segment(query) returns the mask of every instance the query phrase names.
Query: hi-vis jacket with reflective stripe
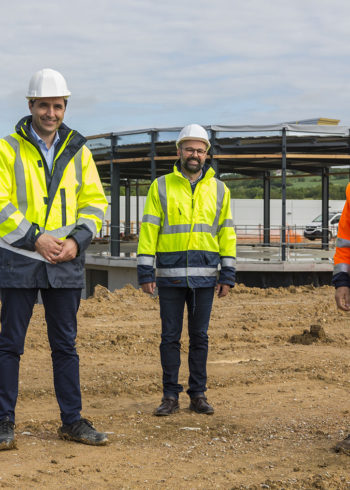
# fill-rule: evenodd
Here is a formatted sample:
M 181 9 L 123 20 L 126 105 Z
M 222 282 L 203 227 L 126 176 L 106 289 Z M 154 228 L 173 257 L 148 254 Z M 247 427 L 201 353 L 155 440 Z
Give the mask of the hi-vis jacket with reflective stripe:
M 179 162 L 174 167 L 173 173 L 157 178 L 150 187 L 145 206 L 139 239 L 137 263 L 139 284 L 154 282 L 154 258 L 156 254 L 156 276 L 157 286 L 172 286 L 197 288 L 215 286 L 217 279 L 217 268 L 221 265 L 219 283 L 234 285 L 235 275 L 236 237 L 234 230 L 230 206 L 230 193 L 225 184 L 214 177 L 215 171 L 206 164 L 203 169 L 204 176 L 197 184 L 193 194 L 190 183 L 179 171 Z
M 56 147 L 53 168 L 51 174 L 39 148 L 33 139 L 29 130 L 31 120 L 30 116 L 22 119 L 17 125 L 15 133 L 0 140 L 0 287 L 15 288 L 80 288 L 84 286 L 84 252 L 94 235 L 100 230 L 107 203 L 91 152 L 84 144 L 86 140 L 77 132 L 62 124 L 59 129 L 60 141 Z M 47 262 L 35 249 L 35 240 L 44 232 L 61 239 L 73 237 L 78 244 L 79 254 L 74 260 L 54 265 Z
M 336 243 L 336 249 L 334 257 L 334 262 L 333 283 L 336 287 L 345 286 L 350 287 L 350 184 L 348 184 L 346 190 L 346 201 L 338 226 L 338 231 Z

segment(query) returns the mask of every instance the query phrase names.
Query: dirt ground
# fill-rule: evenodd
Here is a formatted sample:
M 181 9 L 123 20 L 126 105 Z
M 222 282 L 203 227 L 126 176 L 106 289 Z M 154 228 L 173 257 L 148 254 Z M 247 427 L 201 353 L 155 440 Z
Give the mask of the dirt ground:
M 109 432 L 110 444 L 105 447 L 93 447 L 58 440 L 59 413 L 53 390 L 50 358 L 42 305 L 36 305 L 26 342 L 26 349 L 21 362 L 20 387 L 16 422 L 17 450 L 0 452 L 0 488 L 137 489 L 310 489 L 350 489 L 350 456 L 333 452 L 332 447 L 350 431 L 350 316 L 336 311 L 333 288 L 306 286 L 264 290 L 237 285 L 224 299 L 215 299 L 210 328 L 210 347 L 208 365 L 208 398 L 216 410 L 212 416 L 194 414 L 188 410 L 188 398 L 185 392 L 180 397 L 180 412 L 170 417 L 156 417 L 151 413 L 161 400 L 161 373 L 159 359 L 159 342 L 160 326 L 158 301 L 129 286 L 111 293 L 99 286 L 93 298 L 82 301 L 79 313 L 78 349 L 81 361 L 81 381 L 83 397 L 83 415 L 92 420 L 97 428 Z M 187 387 L 187 334 L 184 328 L 180 381 Z

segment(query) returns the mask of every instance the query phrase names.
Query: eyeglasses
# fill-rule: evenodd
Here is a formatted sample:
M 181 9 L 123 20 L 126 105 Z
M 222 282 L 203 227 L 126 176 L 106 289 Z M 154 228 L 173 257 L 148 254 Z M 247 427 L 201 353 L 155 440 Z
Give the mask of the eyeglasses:
M 183 148 L 184 151 L 190 154 L 194 154 L 196 151 L 198 155 L 202 156 L 207 153 L 207 151 L 202 149 L 187 148 Z

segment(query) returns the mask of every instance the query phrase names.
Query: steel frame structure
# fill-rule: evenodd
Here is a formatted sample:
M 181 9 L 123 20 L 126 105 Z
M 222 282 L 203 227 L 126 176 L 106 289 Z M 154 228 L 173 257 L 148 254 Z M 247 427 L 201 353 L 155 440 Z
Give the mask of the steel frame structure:
M 329 175 L 330 167 L 350 165 L 350 127 L 309 124 L 286 124 L 254 126 L 204 126 L 210 134 L 211 147 L 208 157 L 219 179 L 225 180 L 228 174 L 239 174 L 262 179 L 264 194 L 264 245 L 270 245 L 270 188 L 271 172 L 279 171 L 281 176 L 282 192 L 281 227 L 282 261 L 286 261 L 286 179 L 288 171 L 295 170 L 314 175 L 319 175 L 322 183 L 322 226 L 323 230 L 322 249 L 328 249 L 328 221 Z M 157 177 L 171 171 L 173 164 L 177 160 L 175 141 L 181 127 L 171 127 L 107 133 L 94 135 L 87 137 L 88 145 L 92 152 L 97 165 L 102 182 L 111 189 L 111 256 L 120 256 L 120 188 L 125 185 L 126 205 L 126 232 L 130 227 L 130 184 L 136 184 L 137 208 L 137 230 L 139 217 L 139 189 L 140 181 L 152 181 Z M 137 142 L 126 142 L 127 138 Z

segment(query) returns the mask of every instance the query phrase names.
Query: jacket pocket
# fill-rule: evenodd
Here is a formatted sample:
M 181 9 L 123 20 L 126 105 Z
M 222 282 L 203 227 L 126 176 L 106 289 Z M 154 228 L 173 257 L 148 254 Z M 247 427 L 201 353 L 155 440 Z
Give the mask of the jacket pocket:
M 186 267 L 187 261 L 187 251 L 177 252 L 157 252 L 157 268 L 169 268 Z

